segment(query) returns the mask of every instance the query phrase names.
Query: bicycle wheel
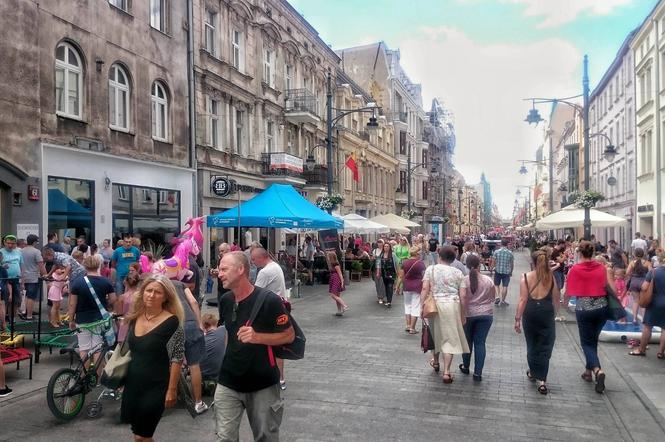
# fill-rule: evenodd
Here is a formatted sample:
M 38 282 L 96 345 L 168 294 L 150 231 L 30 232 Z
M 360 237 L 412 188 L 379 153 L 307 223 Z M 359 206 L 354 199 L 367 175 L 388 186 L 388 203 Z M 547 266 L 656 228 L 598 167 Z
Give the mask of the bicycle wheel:
M 85 395 L 82 388 L 77 384 L 81 381 L 79 372 L 69 368 L 64 368 L 55 372 L 49 380 L 47 388 L 47 400 L 48 406 L 52 414 L 57 418 L 61 420 L 68 421 L 77 416 L 81 410 L 85 401 Z
M 195 408 L 195 403 L 191 389 L 188 381 L 185 375 L 181 371 L 180 378 L 177 388 L 178 399 L 184 403 L 185 407 L 192 417 L 196 418 L 198 415 Z

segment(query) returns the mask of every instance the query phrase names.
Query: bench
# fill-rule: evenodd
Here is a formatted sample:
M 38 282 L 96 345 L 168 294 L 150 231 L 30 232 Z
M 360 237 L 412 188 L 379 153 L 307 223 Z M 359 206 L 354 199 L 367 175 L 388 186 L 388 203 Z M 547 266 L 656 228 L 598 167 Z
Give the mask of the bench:
M 29 360 L 29 379 L 32 380 L 33 360 L 33 355 L 27 349 L 23 348 L 0 348 L 0 357 L 2 360 L 3 364 L 10 364 L 16 362 L 18 371 L 20 368 L 20 362 L 25 360 Z

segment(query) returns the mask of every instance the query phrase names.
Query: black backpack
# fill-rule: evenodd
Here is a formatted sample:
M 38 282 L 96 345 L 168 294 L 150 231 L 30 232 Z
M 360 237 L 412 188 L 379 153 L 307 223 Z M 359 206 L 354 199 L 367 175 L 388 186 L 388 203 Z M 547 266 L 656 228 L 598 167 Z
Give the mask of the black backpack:
M 292 343 L 276 346 L 269 346 L 268 349 L 272 366 L 273 356 L 282 359 L 296 360 L 304 358 L 306 338 L 302 330 L 290 313 L 290 305 L 287 300 L 282 300 L 288 312 L 289 320 L 295 332 L 295 337 Z M 266 290 L 261 290 L 253 307 L 247 325 L 251 326 L 264 302 L 268 296 L 278 296 L 271 292 Z

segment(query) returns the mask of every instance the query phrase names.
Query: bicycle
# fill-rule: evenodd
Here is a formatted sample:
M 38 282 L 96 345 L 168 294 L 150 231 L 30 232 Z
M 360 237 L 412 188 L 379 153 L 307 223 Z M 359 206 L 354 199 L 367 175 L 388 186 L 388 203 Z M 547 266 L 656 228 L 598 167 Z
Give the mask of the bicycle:
M 63 368 L 58 370 L 50 377 L 47 388 L 47 404 L 52 414 L 57 418 L 64 421 L 69 421 L 76 417 L 81 411 L 85 402 L 85 397 L 97 386 L 99 377 L 98 372 L 113 353 L 112 346 L 103 339 L 101 344 L 91 349 L 82 359 L 75 345 L 60 350 L 60 354 L 70 353 L 78 358 L 79 362 L 75 368 Z M 103 336 L 113 325 L 113 320 L 119 317 L 114 315 L 110 318 L 87 324 L 80 324 L 75 332 L 79 333 L 83 330 L 88 330 L 94 334 Z M 89 405 L 86 415 L 90 418 L 95 418 L 101 416 L 102 406 L 101 399 L 107 397 L 118 398 L 117 391 L 104 388 L 96 400 Z M 96 364 L 92 356 L 99 353 Z

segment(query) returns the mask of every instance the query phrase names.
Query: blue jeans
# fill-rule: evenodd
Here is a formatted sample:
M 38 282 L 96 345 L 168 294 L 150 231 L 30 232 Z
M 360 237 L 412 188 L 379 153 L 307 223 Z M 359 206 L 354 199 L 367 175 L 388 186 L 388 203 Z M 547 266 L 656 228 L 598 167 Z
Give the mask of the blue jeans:
M 601 367 L 598 355 L 598 338 L 607 319 L 608 310 L 607 306 L 599 309 L 582 311 L 580 310 L 576 311 L 576 317 L 579 331 L 580 343 L 586 359 L 586 369 L 591 370 Z
M 481 376 L 486 355 L 486 347 L 485 345 L 487 336 L 493 321 L 493 315 L 482 315 L 484 316 L 467 317 L 466 323 L 463 327 L 470 351 L 473 352 L 475 349 L 474 362 L 474 374 Z M 470 364 L 471 353 L 464 353 L 462 356 L 464 366 L 468 368 Z

